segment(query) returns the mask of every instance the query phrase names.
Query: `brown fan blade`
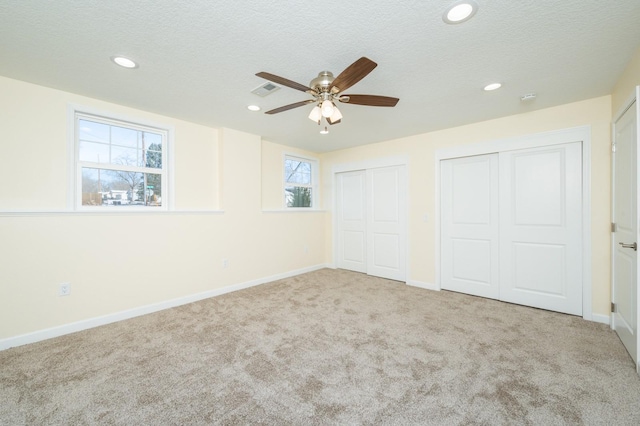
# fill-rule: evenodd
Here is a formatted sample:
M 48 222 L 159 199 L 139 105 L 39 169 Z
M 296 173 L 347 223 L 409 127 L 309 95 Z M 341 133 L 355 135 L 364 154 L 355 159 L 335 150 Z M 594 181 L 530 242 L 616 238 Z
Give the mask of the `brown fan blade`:
M 346 90 L 358 82 L 371 72 L 377 65 L 376 63 L 365 57 L 362 57 L 348 67 L 334 79 L 330 89 L 332 93 L 338 93 Z
M 332 122 L 330 118 L 331 117 L 327 117 L 326 119 L 329 124 L 332 125 L 337 124 L 341 122 L 341 119 L 337 120 Z
M 299 107 L 315 102 L 314 98 L 309 100 L 301 101 L 299 102 L 280 107 L 269 111 L 266 111 L 265 114 L 274 114 L 278 113 L 292 109 Z
M 398 103 L 399 99 L 397 98 L 383 96 L 371 95 L 344 95 L 339 98 L 340 102 L 359 105 L 375 106 L 388 107 L 394 107 Z
M 313 89 L 306 86 L 276 75 L 264 72 L 260 72 L 256 74 L 256 76 L 263 78 L 272 82 L 276 83 L 301 91 L 306 92 Z

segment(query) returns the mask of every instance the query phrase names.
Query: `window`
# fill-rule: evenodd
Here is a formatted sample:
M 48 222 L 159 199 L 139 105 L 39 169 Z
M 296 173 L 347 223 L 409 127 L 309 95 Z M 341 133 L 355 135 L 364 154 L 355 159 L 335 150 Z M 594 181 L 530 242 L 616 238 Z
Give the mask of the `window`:
M 168 129 L 162 129 L 76 112 L 75 123 L 76 207 L 84 210 L 101 207 L 105 209 L 145 209 L 152 208 L 165 210 L 167 189 L 167 145 Z
M 315 208 L 315 203 L 317 183 L 317 162 L 314 160 L 289 156 L 285 156 L 284 165 L 284 186 L 285 206 L 288 208 Z

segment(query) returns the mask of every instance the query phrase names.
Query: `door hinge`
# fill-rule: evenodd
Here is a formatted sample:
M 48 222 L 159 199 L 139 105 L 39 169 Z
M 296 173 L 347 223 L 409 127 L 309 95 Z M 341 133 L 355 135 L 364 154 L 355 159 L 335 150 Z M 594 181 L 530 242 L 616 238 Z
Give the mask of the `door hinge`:
M 617 227 L 616 223 L 611 223 L 611 232 L 613 233 L 617 232 Z
M 616 312 L 615 307 L 616 309 L 615 303 L 612 302 L 611 305 L 611 312 L 614 313 Z

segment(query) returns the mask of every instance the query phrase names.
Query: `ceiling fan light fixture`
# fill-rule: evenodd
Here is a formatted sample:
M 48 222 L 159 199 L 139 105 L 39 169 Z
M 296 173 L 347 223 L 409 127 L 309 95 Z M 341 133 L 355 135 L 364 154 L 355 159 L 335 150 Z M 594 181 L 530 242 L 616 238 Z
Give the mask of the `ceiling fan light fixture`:
M 247 108 L 251 111 L 260 111 L 261 108 L 259 106 L 255 105 L 249 105 Z
M 327 100 L 323 101 L 321 107 L 321 111 L 322 115 L 326 118 L 331 117 L 334 113 L 335 107 L 331 101 L 327 99 Z
M 445 23 L 450 24 L 458 24 L 466 21 L 470 19 L 474 16 L 478 9 L 478 4 L 473 0 L 461 0 L 453 3 L 449 7 L 444 13 L 442 18 Z
M 325 126 L 323 130 L 320 131 L 320 134 L 324 135 L 329 133 L 328 128 Z
M 321 109 L 320 107 L 316 105 L 311 111 L 308 117 L 311 120 L 319 123 L 320 119 L 321 121 L 322 115 Z
M 334 111 L 333 113 L 329 118 L 332 124 L 333 123 L 334 123 L 341 120 L 343 116 L 342 115 L 338 108 L 334 106 Z

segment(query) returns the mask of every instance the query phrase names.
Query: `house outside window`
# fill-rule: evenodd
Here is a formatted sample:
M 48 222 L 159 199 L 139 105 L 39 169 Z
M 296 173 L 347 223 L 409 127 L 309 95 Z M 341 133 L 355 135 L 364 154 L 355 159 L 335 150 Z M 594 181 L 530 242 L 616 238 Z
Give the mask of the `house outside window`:
M 316 208 L 317 188 L 317 177 L 318 173 L 316 160 L 305 158 L 286 155 L 284 161 L 284 195 L 286 208 Z
M 113 119 L 105 117 L 76 112 L 74 119 L 74 133 L 76 209 L 83 210 L 104 209 L 115 210 L 166 210 L 168 189 L 167 170 L 167 148 L 168 130 Z

